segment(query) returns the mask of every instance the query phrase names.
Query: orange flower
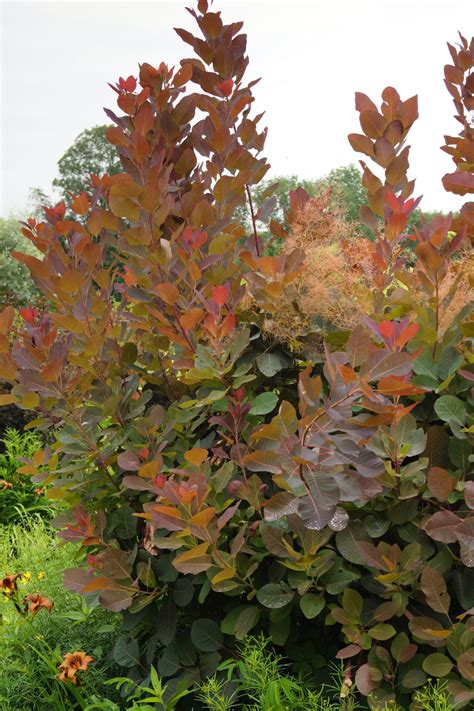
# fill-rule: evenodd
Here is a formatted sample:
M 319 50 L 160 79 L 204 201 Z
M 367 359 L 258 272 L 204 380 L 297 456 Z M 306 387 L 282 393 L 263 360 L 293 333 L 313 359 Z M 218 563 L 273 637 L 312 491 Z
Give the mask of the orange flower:
M 52 611 L 53 603 L 50 599 L 45 597 L 38 593 L 36 594 L 30 594 L 24 597 L 23 602 L 25 606 L 25 611 L 28 610 L 34 616 L 39 610 L 43 608 L 50 612 Z
M 62 672 L 57 676 L 62 682 L 70 681 L 74 684 L 78 684 L 78 680 L 76 677 L 76 673 L 80 670 L 87 670 L 89 663 L 93 661 L 93 657 L 86 654 L 85 652 L 79 651 L 80 652 L 66 653 L 63 657 L 63 662 L 58 667 Z
M 9 595 L 17 591 L 17 581 L 21 576 L 20 572 L 16 574 L 6 576 L 2 579 L 0 579 L 0 589 L 2 589 L 5 595 Z

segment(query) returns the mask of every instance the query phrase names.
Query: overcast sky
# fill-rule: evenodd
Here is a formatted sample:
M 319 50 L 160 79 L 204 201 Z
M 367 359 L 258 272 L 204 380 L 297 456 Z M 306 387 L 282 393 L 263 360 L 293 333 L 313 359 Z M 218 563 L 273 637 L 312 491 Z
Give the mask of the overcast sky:
M 451 100 L 443 84 L 443 65 L 450 61 L 446 41 L 456 42 L 458 29 L 469 38 L 474 30 L 474 0 L 216 0 L 214 7 L 221 10 L 225 21 L 244 20 L 248 36 L 249 78 L 263 77 L 256 89 L 255 109 L 266 112 L 264 120 L 270 129 L 265 151 L 272 166 L 271 175 L 296 174 L 303 178 L 316 178 L 339 166 L 358 160 L 348 144 L 346 134 L 360 130 L 354 106 L 354 91 L 363 91 L 376 100 L 386 85 L 393 85 L 405 99 L 418 92 L 421 115 L 410 135 L 412 148 L 410 177 L 417 177 L 416 194 L 424 194 L 422 209 L 457 209 L 462 199 L 443 192 L 440 178 L 454 168 L 450 158 L 439 149 L 445 133 L 458 132 Z M 184 8 L 195 0 L 163 2 L 2 1 L 1 130 L 1 215 L 24 209 L 31 185 L 50 192 L 58 160 L 82 130 L 107 121 L 101 107 L 115 105 L 114 94 L 106 84 L 120 76 L 137 75 L 138 62 L 175 64 L 190 52 L 172 29 L 175 25 L 192 29 L 193 21 Z

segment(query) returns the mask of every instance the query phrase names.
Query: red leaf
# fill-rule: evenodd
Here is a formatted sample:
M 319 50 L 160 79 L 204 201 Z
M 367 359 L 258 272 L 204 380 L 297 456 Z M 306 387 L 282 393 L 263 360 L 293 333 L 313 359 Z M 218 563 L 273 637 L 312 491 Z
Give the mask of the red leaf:
M 212 298 L 215 303 L 220 307 L 224 306 L 227 302 L 230 294 L 230 288 L 228 284 L 224 284 L 226 285 L 221 285 L 217 286 L 212 289 Z
M 118 85 L 120 89 L 131 92 L 135 91 L 137 83 L 136 79 L 131 75 L 127 79 L 123 79 L 122 77 L 119 78 Z
M 335 657 L 338 659 L 345 659 L 354 656 L 360 652 L 361 648 L 356 644 L 349 644 L 349 645 L 339 650 Z
M 221 94 L 225 97 L 229 97 L 232 93 L 234 84 L 232 79 L 227 79 L 217 84 L 217 88 Z
M 449 495 L 455 487 L 456 481 L 445 469 L 438 467 L 432 467 L 429 472 L 427 478 L 429 488 L 432 495 L 440 501 L 447 501 Z
M 379 686 L 379 682 L 375 682 L 371 677 L 370 671 L 371 670 L 368 664 L 364 664 L 358 668 L 355 677 L 355 682 L 358 689 L 362 695 L 367 696 L 376 688 Z
M 419 329 L 419 325 L 416 323 L 411 323 L 405 330 L 400 333 L 396 339 L 395 343 L 401 348 L 418 333 Z
M 30 324 L 34 324 L 38 315 L 39 315 L 39 310 L 35 308 L 30 306 L 31 307 L 20 308 L 19 313 L 23 320 Z
M 449 511 L 440 511 L 431 516 L 425 524 L 425 530 L 428 535 L 435 540 L 445 543 L 453 543 L 457 541 L 456 529 L 462 521 L 457 515 Z

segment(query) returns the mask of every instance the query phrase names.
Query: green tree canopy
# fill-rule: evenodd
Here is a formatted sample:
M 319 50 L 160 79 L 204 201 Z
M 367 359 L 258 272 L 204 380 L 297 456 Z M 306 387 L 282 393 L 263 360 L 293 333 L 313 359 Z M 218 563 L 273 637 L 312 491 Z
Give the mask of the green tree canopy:
M 58 176 L 53 182 L 53 186 L 60 189 L 62 198 L 68 203 L 70 199 L 69 193 L 76 193 L 83 190 L 88 178 L 91 173 L 100 175 L 105 173 L 114 174 L 123 170 L 115 147 L 106 140 L 105 135 L 109 125 L 100 125 L 85 130 L 77 137 L 58 162 Z
M 12 251 L 20 251 L 24 253 L 39 256 L 38 252 L 28 239 L 22 235 L 19 220 L 12 218 L 6 219 L 0 218 L 0 305 L 26 306 L 37 300 L 39 294 L 26 266 L 10 256 Z
M 317 181 L 317 191 L 322 190 L 328 187 L 332 188 L 334 193 L 334 198 L 342 211 L 345 218 L 348 222 L 359 222 L 359 215 L 360 207 L 367 202 L 366 191 L 361 181 L 362 176 L 361 172 L 357 166 L 353 164 L 348 165 L 339 167 L 332 170 L 325 176 Z

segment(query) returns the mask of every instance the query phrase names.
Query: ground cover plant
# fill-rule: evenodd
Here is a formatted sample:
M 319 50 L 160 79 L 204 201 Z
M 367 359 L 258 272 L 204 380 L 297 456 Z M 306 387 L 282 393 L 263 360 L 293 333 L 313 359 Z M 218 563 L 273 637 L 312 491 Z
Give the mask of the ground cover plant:
M 409 172 L 407 136 L 418 115 L 417 97 L 402 100 L 394 87 L 384 89 L 380 108 L 364 93 L 355 95 L 362 133 L 350 134 L 349 141 L 366 159 L 361 162 L 367 201 L 360 218 L 373 235 L 363 244 L 368 257 L 359 263 L 357 235 L 346 234 L 340 245 L 347 280 L 355 285 L 353 315 L 347 299 L 334 299 L 333 309 L 312 310 L 311 262 L 317 247 L 319 263 L 328 258 L 327 294 L 342 287 L 332 280 L 337 231 L 333 231 L 325 254 L 321 226 L 337 218 L 320 195 L 311 199 L 302 188 L 292 192 L 285 226 L 271 219 L 269 227 L 279 250 L 261 241 L 257 225 L 272 213 L 272 196 L 255 211 L 250 194 L 269 168 L 262 154 L 266 132 L 252 112 L 254 82 L 246 83 L 246 39 L 240 22 L 227 24 L 201 0 L 190 11 L 201 32 L 176 31 L 195 53 L 176 68 L 141 64 L 138 77 L 121 78 L 113 86 L 120 113 L 106 112 L 115 125 L 106 136 L 117 147 L 124 173 L 94 177 L 70 203 L 75 217 L 66 219 L 64 202 L 45 210 L 45 221 L 28 220 L 23 232 L 44 257 L 18 254 L 50 306 L 40 313 L 24 310 L 21 328 L 9 306 L 0 314 L 0 368 L 13 390 L 0 399 L 37 412 L 31 426 L 48 433 L 50 443 L 20 470 L 48 489 L 50 498 L 69 502 L 72 511 L 57 520 L 61 538 L 82 544 L 87 564 L 65 570 L 65 587 L 87 595 L 95 593 L 101 606 L 122 614 L 122 632 L 115 645 L 114 658 L 132 680 L 149 682 L 151 664 L 172 689 L 185 682 L 191 687 L 211 675 L 249 633 L 265 633 L 290 661 L 292 671 L 324 682 L 329 663 L 339 659 L 362 707 L 408 706 L 430 677 L 445 680 L 450 703 L 461 709 L 474 699 L 473 565 L 474 489 L 471 458 L 473 365 L 469 270 L 474 204 L 468 201 L 457 216 L 438 217 L 407 232 L 408 219 L 419 204 Z M 474 192 L 472 127 L 474 46 L 461 36 L 444 73 L 463 131 L 444 145 L 457 169 L 443 179 L 446 188 L 461 195 Z M 298 339 L 289 339 L 278 327 L 282 303 L 287 323 L 297 322 Z M 247 199 L 253 227 L 249 233 L 233 215 Z
M 3 445 L 3 452 L 0 451 L 0 521 L 3 526 L 35 515 L 44 518 L 52 518 L 55 510 L 47 499 L 44 488 L 34 483 L 28 474 L 22 474 L 17 471 L 22 465 L 22 459 L 32 458 L 42 446 L 42 440 L 33 432 L 26 432 L 22 433 L 12 428 L 7 428 L 5 435 L 0 441 Z
M 0 571 L 2 575 L 0 582 L 0 707 L 6 711 L 18 711 L 24 709 L 39 711 L 70 709 L 74 700 L 71 690 L 72 684 L 66 685 L 59 678 L 61 671 L 58 667 L 64 660 L 64 655 L 79 651 L 94 658 L 86 673 L 82 671 L 81 688 L 85 699 L 98 692 L 113 699 L 115 691 L 105 684 L 109 676 L 118 670 L 110 654 L 117 628 L 116 617 L 102 609 L 88 606 L 82 597 L 63 588 L 63 571 L 79 553 L 79 546 L 73 544 L 61 545 L 53 531 L 41 520 L 20 523 L 0 529 Z

